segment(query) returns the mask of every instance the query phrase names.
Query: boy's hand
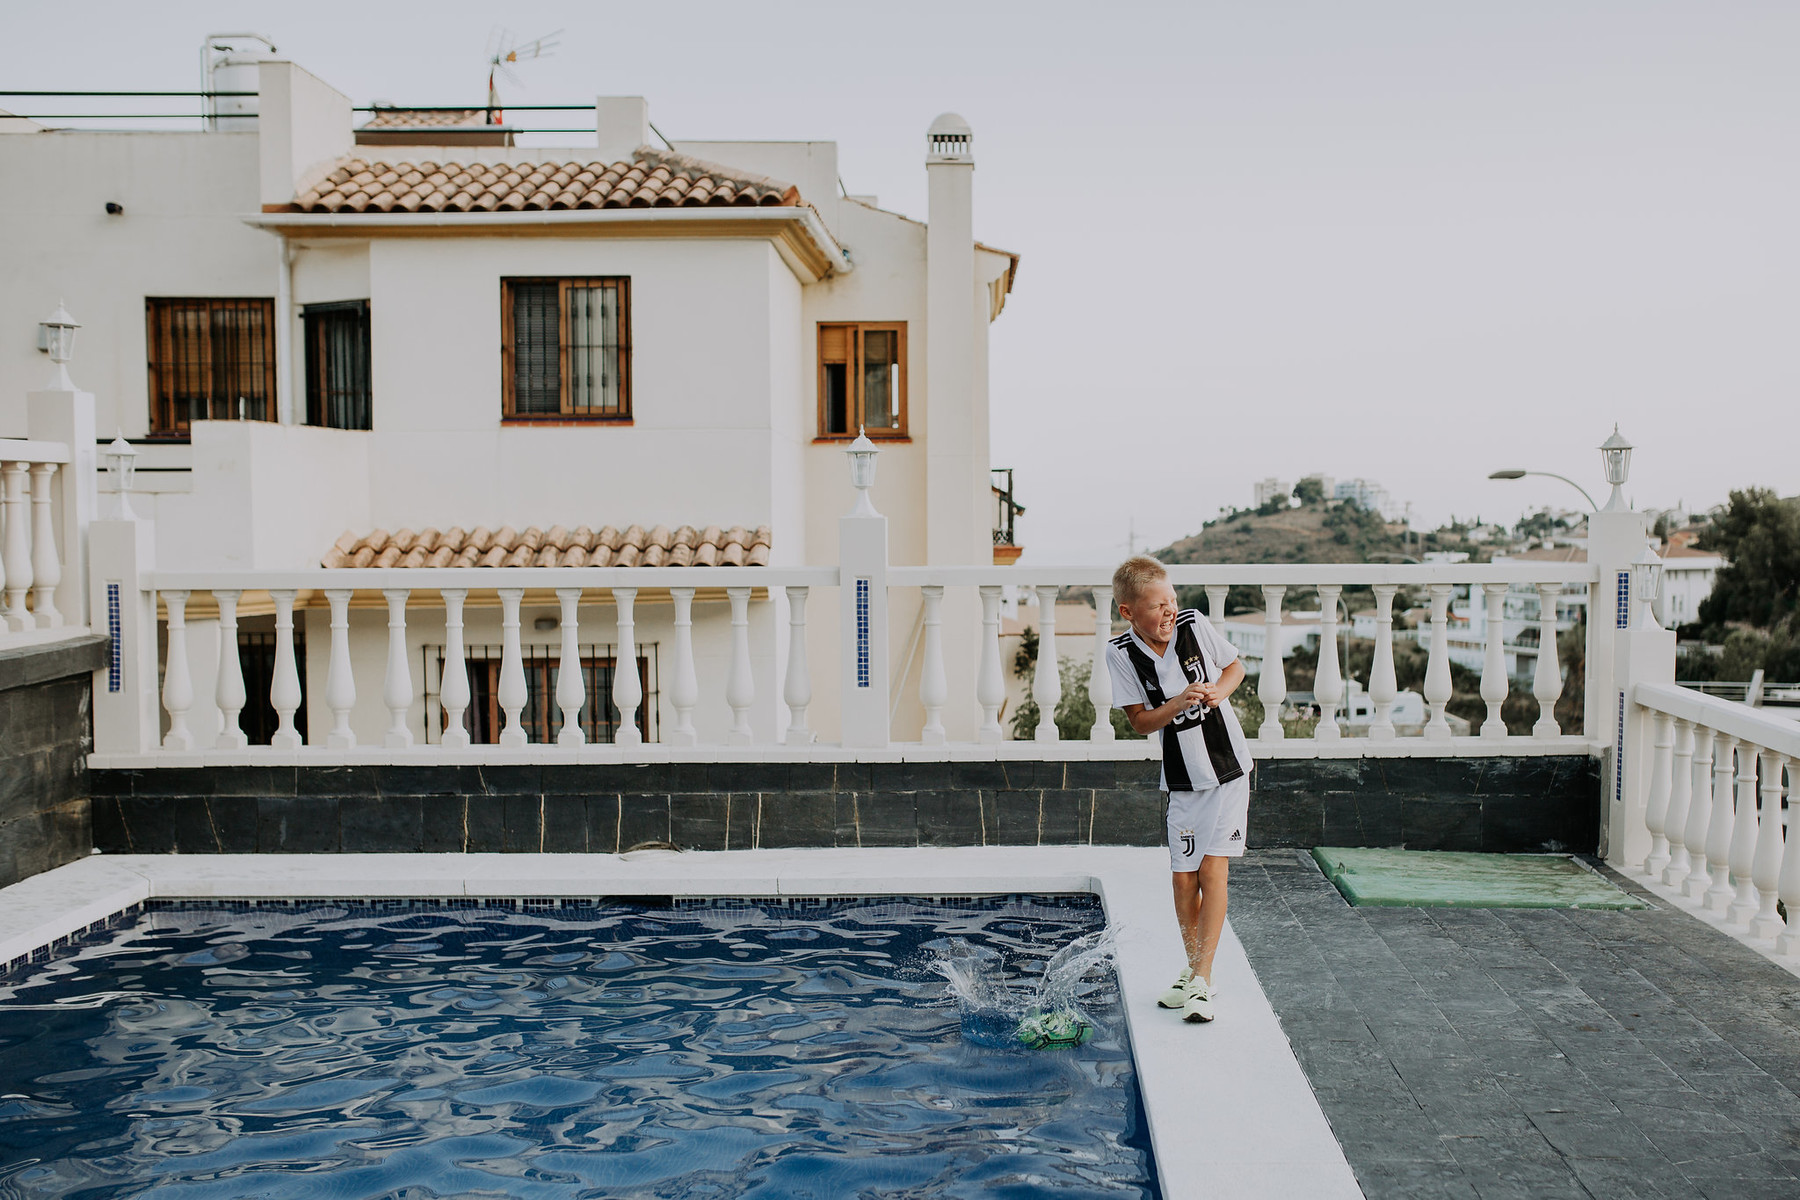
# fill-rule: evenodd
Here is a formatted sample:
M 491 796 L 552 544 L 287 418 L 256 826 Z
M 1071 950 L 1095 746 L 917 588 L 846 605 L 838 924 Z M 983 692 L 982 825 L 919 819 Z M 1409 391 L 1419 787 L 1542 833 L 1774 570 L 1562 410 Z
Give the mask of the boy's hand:
M 1216 706 L 1217 701 L 1210 696 L 1215 690 L 1212 684 L 1202 682 L 1190 683 L 1178 699 L 1183 711 L 1204 704 L 1209 707 Z
M 1222 704 L 1227 696 L 1225 689 L 1219 684 L 1215 682 L 1204 682 L 1191 685 L 1189 691 L 1198 693 L 1200 701 L 1205 703 L 1210 708 L 1215 708 Z

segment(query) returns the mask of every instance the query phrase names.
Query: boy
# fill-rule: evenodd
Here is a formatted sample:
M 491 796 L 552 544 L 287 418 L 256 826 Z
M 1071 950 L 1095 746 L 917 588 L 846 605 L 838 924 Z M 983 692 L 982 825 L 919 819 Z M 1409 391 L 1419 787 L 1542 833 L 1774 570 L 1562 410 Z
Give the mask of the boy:
M 1139 555 L 1123 562 L 1113 577 L 1114 599 L 1130 630 L 1110 640 L 1107 654 L 1115 706 L 1123 709 L 1133 728 L 1147 736 L 1160 731 L 1163 764 L 1161 786 L 1167 794 L 1166 826 L 1173 876 L 1174 906 L 1189 965 L 1158 1001 L 1163 1008 L 1179 1008 L 1185 1021 L 1206 1022 L 1215 1019 L 1211 972 L 1226 913 L 1229 859 L 1243 855 L 1252 761 L 1241 727 L 1227 699 L 1245 678 L 1236 651 L 1196 609 L 1179 610 L 1164 567 L 1154 558 Z

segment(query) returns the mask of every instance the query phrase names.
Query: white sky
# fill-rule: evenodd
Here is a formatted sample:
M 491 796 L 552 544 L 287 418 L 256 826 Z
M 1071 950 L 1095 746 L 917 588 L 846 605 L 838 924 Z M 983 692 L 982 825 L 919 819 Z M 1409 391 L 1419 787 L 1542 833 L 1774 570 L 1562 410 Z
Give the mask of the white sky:
M 1769 2 L 1242 0 L 1238 4 L 682 3 L 161 3 L 10 5 L 0 43 L 0 85 L 18 88 L 193 89 L 200 38 L 218 29 L 267 32 L 288 56 L 357 99 L 437 104 L 481 101 L 496 16 L 522 41 L 562 27 L 561 47 L 501 91 L 516 103 L 584 103 L 597 94 L 645 94 L 655 123 L 672 138 L 837 139 L 846 185 L 908 215 L 926 215 L 923 132 L 937 112 L 959 111 L 976 129 L 976 234 L 1024 256 L 1017 289 L 992 333 L 993 462 L 1017 468 L 1028 562 L 1112 559 L 1134 521 L 1140 545 L 1166 544 L 1227 505 L 1249 505 L 1254 479 L 1314 472 L 1378 479 L 1428 527 L 1453 514 L 1511 520 L 1527 507 L 1580 501 L 1555 480 L 1487 481 L 1503 465 L 1558 472 L 1601 490 L 1598 445 L 1616 421 L 1638 446 L 1629 491 L 1641 505 L 1707 505 L 1750 483 L 1799 492 L 1800 71 L 1800 3 Z

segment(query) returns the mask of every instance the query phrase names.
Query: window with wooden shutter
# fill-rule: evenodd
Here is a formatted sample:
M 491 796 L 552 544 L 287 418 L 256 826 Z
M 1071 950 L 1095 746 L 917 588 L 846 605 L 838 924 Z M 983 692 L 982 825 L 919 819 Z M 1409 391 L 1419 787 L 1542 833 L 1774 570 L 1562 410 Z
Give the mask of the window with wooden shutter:
M 365 300 L 305 305 L 301 311 L 305 332 L 307 424 L 349 430 L 371 429 L 370 336 L 369 302 Z
M 629 420 L 629 384 L 630 365 L 628 279 L 511 279 L 503 281 L 503 416 L 512 420 Z
M 276 420 L 273 299 L 146 298 L 147 358 L 150 396 L 151 434 L 185 436 L 192 420 Z
M 854 438 L 861 430 L 873 438 L 901 438 L 907 435 L 906 408 L 906 324 L 902 322 L 818 324 L 819 365 L 819 439 Z

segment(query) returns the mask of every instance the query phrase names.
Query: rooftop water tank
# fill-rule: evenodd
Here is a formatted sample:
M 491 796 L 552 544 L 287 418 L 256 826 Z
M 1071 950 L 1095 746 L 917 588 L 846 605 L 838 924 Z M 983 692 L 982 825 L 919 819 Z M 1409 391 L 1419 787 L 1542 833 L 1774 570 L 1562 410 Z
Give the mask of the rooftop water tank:
M 219 131 L 254 131 L 257 127 L 259 76 L 258 64 L 274 56 L 276 48 L 271 40 L 259 34 L 224 33 L 210 35 L 204 40 L 201 52 L 202 90 L 209 94 L 203 102 L 207 129 Z M 221 93 L 244 92 L 251 95 L 215 95 Z

